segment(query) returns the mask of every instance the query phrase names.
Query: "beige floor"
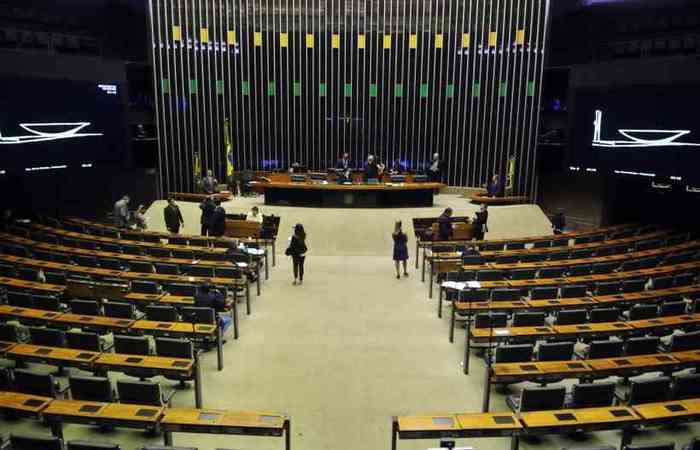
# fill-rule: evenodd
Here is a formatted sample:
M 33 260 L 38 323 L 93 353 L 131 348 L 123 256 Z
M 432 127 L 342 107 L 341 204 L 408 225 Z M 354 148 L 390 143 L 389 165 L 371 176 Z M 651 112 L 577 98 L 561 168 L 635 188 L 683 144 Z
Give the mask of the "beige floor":
M 410 225 L 410 217 L 433 215 L 446 204 L 454 206 L 458 215 L 475 209 L 455 196 L 439 196 L 436 209 L 363 210 L 323 210 L 303 208 L 263 208 L 282 217 L 278 263 L 263 286 L 263 296 L 253 298 L 253 315 L 241 318 L 241 340 L 229 340 L 225 347 L 225 371 L 216 372 L 213 352 L 204 356 L 204 400 L 206 407 L 284 411 L 292 416 L 293 448 L 301 450 L 351 450 L 388 449 L 390 445 L 390 419 L 392 415 L 480 410 L 484 362 L 472 357 L 472 375 L 461 375 L 462 346 L 460 330 L 456 344 L 447 343 L 448 319 L 436 319 L 435 301 L 428 301 L 426 288 L 413 268 L 408 279 L 395 280 L 390 255 L 390 232 L 393 221 L 398 218 Z M 492 237 L 530 235 L 548 233 L 548 222 L 536 206 L 497 207 L 490 210 Z M 306 224 L 311 247 L 304 286 L 291 286 L 290 263 L 282 254 L 286 232 L 297 220 Z M 201 449 L 282 449 L 281 439 L 175 434 L 175 445 L 197 446 Z M 65 436 L 123 443 L 122 447 L 130 450 L 139 444 L 159 442 L 133 430 L 99 434 L 88 426 L 67 425 Z M 522 443 L 522 448 L 548 450 L 577 445 L 591 445 L 603 442 L 617 446 L 619 435 L 613 432 L 600 432 L 579 443 L 568 439 L 544 439 L 539 443 Z M 669 432 L 656 431 L 639 434 L 634 442 L 675 439 L 683 444 L 697 427 Z M 505 449 L 509 442 L 504 439 L 482 439 L 460 442 L 478 449 Z M 44 434 L 49 430 L 28 420 L 14 423 L 0 422 L 3 432 L 31 429 Z M 195 232 L 198 218 L 196 205 L 181 203 L 189 231 Z M 162 229 L 162 204 L 156 202 L 149 212 L 149 223 L 152 229 Z M 438 446 L 436 441 L 400 441 L 399 449 L 425 449 Z M 227 211 L 244 211 L 259 198 L 229 201 Z M 174 399 L 177 406 L 192 406 L 192 391 L 179 392 Z M 492 410 L 506 410 L 502 395 L 493 395 Z

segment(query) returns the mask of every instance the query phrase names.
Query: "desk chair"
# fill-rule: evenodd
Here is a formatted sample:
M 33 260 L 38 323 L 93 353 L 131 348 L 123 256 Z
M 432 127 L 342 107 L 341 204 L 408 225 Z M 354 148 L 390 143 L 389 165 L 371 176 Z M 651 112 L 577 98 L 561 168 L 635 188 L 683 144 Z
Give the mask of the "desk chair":
M 560 261 L 564 260 L 569 259 L 569 254 L 568 250 L 563 252 L 559 252 L 553 253 L 548 254 L 548 260 L 551 261 Z
M 144 235 L 140 235 L 141 240 L 144 242 L 160 244 L 162 243 L 160 237 L 155 235 L 142 234 Z
M 209 240 L 205 238 L 198 238 L 194 237 L 196 238 L 190 238 L 189 241 L 189 245 L 195 247 L 209 247 Z
M 479 250 L 482 251 L 503 251 L 505 246 L 505 244 L 504 243 L 494 242 L 488 243 L 490 242 L 484 242 L 480 244 L 479 245 Z
M 177 310 L 174 306 L 166 305 L 148 305 L 145 309 L 146 318 L 151 321 L 168 322 L 178 322 L 178 318 L 179 319 Z
M 519 344 L 515 345 L 503 345 L 496 348 L 495 357 L 495 363 L 506 363 L 527 362 L 531 361 L 533 356 L 534 346 L 530 344 Z
M 586 323 L 588 320 L 588 312 L 584 309 L 574 309 L 570 310 L 564 309 L 558 311 L 555 318 L 554 323 L 556 325 L 577 325 Z
M 29 327 L 30 340 L 33 345 L 57 347 L 66 347 L 67 343 L 65 333 L 64 331 L 49 328 L 37 327 Z
M 194 297 L 196 293 L 196 286 L 191 284 L 179 283 L 171 283 L 164 286 L 164 290 L 169 293 L 176 296 Z
M 143 236 L 139 233 L 130 232 L 126 231 L 122 231 L 121 234 L 121 238 L 122 240 L 135 241 L 139 242 L 142 241 L 141 237 Z
M 533 248 L 547 248 L 551 247 L 552 243 L 552 241 L 548 240 L 540 240 L 542 241 L 537 241 L 533 242 Z
M 647 403 L 660 402 L 669 400 L 671 393 L 671 379 L 668 377 L 656 377 L 642 380 L 631 380 L 629 394 L 625 395 L 618 393 L 616 395 L 620 401 L 624 401 L 630 406 Z
M 227 331 L 233 323 L 232 317 L 227 314 L 217 314 L 214 309 L 203 307 L 182 307 L 180 311 L 182 316 L 182 321 L 187 323 L 202 324 L 216 325 L 221 327 L 222 336 Z M 213 344 L 213 341 L 209 341 L 205 337 L 204 344 L 207 349 Z
M 25 308 L 34 308 L 34 305 L 32 295 L 26 292 L 8 291 L 7 294 L 7 301 L 10 306 Z
M 155 270 L 157 274 L 179 275 L 180 273 L 178 265 L 174 264 L 154 263 Z
M 652 287 L 654 290 L 661 289 L 667 289 L 673 286 L 674 276 L 663 276 L 661 277 L 656 277 L 652 278 Z
M 520 300 L 520 289 L 514 289 L 500 288 L 498 289 L 493 289 L 491 292 L 491 297 L 492 301 L 515 301 Z
M 58 297 L 51 295 L 45 295 L 33 294 L 32 297 L 34 308 L 44 310 L 50 311 L 57 312 L 62 310 L 62 306 L 61 302 Z
M 568 247 L 569 245 L 569 238 L 554 238 L 556 239 L 552 239 L 551 244 L 552 247 Z
M 575 237 L 574 240 L 574 245 L 577 245 L 590 243 L 590 237 L 586 236 L 581 236 L 583 237 Z
M 187 266 L 181 266 L 184 273 L 190 276 L 207 277 L 214 277 L 214 268 L 210 266 L 192 265 Z
M 157 446 L 145 446 L 137 448 L 137 450 L 198 450 L 198 448 L 192 447 L 179 447 L 163 446 L 159 446 L 155 445 Z M 219 450 L 223 450 L 225 449 L 221 449 Z
M 446 275 L 446 281 L 461 282 L 471 281 L 475 280 L 476 275 L 474 271 L 456 271 L 454 272 L 448 272 Z
M 580 249 L 576 250 L 576 249 L 571 251 L 570 255 L 571 259 L 579 259 L 592 257 L 594 252 L 592 249 Z
M 94 316 L 98 316 L 101 315 L 101 309 L 100 305 L 97 301 L 89 300 L 70 300 L 70 311 L 75 314 Z
M 596 257 L 600 257 L 609 256 L 613 254 L 614 254 L 614 248 L 612 247 L 605 246 L 596 249 L 595 252 Z
M 461 292 L 461 296 L 460 298 L 462 302 L 484 302 L 489 301 L 492 295 L 491 290 L 487 289 L 469 289 Z
M 120 271 L 124 270 L 125 266 L 123 262 L 119 260 L 110 258 L 101 258 L 99 262 L 100 267 L 111 270 L 116 270 Z
M 520 261 L 524 263 L 529 262 L 539 262 L 544 261 L 548 258 L 546 254 L 533 253 L 531 254 L 525 254 L 520 256 Z
M 207 261 L 218 261 L 216 262 L 226 261 L 227 257 L 226 253 L 216 253 L 200 251 L 195 251 L 195 259 L 199 259 Z M 250 262 L 250 256 L 246 254 L 247 260 L 241 262 Z M 234 260 L 235 262 L 235 257 Z
M 687 445 L 683 446 L 682 450 L 700 450 L 700 437 L 695 437 L 691 439 L 691 440 Z
M 623 281 L 621 285 L 621 289 L 623 293 L 635 292 L 639 292 L 644 291 L 646 283 L 646 279 L 636 279 L 634 280 L 629 280 Z
M 587 408 L 612 406 L 615 399 L 615 391 L 616 383 L 612 382 L 606 383 L 593 383 L 577 384 L 573 386 L 571 395 L 570 408 Z
M 129 261 L 129 271 L 133 272 L 142 273 L 154 273 L 153 265 L 149 262 L 141 261 Z
M 154 406 L 169 406 L 175 391 L 171 390 L 166 392 L 162 392 L 160 384 L 148 381 L 131 381 L 117 380 L 117 390 L 120 403 L 136 404 Z
M 525 248 L 525 244 L 522 242 L 508 242 L 506 246 L 506 250 L 510 251 L 511 250 L 521 250 Z
M 119 244 L 102 242 L 100 245 L 101 250 L 106 252 L 117 253 L 122 253 L 122 249 L 120 245 Z
M 664 351 L 673 352 L 687 351 L 700 349 L 700 331 L 694 331 L 678 334 L 673 334 L 670 339 L 668 346 L 664 347 Z
M 565 285 L 561 287 L 561 298 L 570 298 L 585 297 L 587 294 L 587 287 L 584 285 Z
M 77 240 L 76 243 L 78 247 L 79 248 L 89 250 L 97 250 L 98 246 L 97 246 L 96 242 L 85 240 Z
M 587 276 L 591 274 L 592 268 L 592 264 L 585 264 L 581 265 L 575 265 L 568 268 L 567 276 Z
M 673 376 L 673 383 L 672 398 L 675 400 L 691 399 L 700 397 L 700 373 L 687 373 Z
M 68 441 L 66 445 L 66 450 L 122 450 L 121 446 L 119 444 L 101 443 L 95 443 L 87 441 L 77 440 L 72 441 Z
M 28 257 L 29 253 L 28 249 L 23 246 L 17 245 L 6 245 L 4 248 L 6 254 L 22 257 Z
M 674 286 L 678 287 L 691 285 L 694 283 L 695 275 L 692 273 L 684 273 L 682 274 L 676 275 L 674 278 Z
M 681 300 L 682 301 L 666 301 L 662 303 L 659 312 L 659 316 L 664 317 L 670 316 L 674 316 L 686 314 L 687 310 L 687 306 L 686 302 Z
M 476 272 L 476 281 L 500 281 L 504 279 L 504 272 L 500 270 L 480 270 Z
M 74 263 L 73 259 L 70 255 L 61 253 L 54 253 L 53 252 L 51 261 L 62 264 L 72 264 Z
M 620 310 L 617 308 L 593 308 L 589 313 L 589 323 L 595 323 L 614 322 L 619 320 L 620 314 Z
M 635 251 L 641 251 L 648 250 L 660 247 L 664 245 L 663 241 L 659 239 L 650 240 L 642 241 L 635 243 L 634 247 Z
M 596 275 L 603 274 L 608 274 L 613 272 L 618 266 L 618 262 L 608 262 L 606 263 L 597 263 L 593 264 L 592 270 L 592 274 Z
M 546 315 L 542 312 L 516 312 L 513 316 L 512 327 L 537 327 L 545 325 L 545 319 Z
M 177 249 L 173 249 L 172 252 L 174 258 L 176 258 L 192 260 L 194 259 L 194 252 L 191 250 Z
M 171 236 L 172 237 L 168 237 L 168 243 L 172 245 L 182 245 L 186 246 L 189 245 L 188 239 L 183 237 L 179 237 Z
M 540 344 L 537 349 L 536 358 L 539 361 L 564 361 L 573 359 L 575 342 L 571 341 L 565 341 L 563 342 L 549 342 Z
M 39 281 L 39 275 L 40 271 L 38 269 L 27 267 L 20 267 L 16 269 L 18 278 L 28 281 L 34 282 Z
M 507 396 L 506 402 L 513 412 L 518 413 L 532 411 L 555 410 L 564 409 L 566 390 L 564 387 L 525 387 L 521 392 L 520 396 Z
M 496 257 L 495 262 L 499 264 L 508 264 L 517 263 L 519 260 L 519 256 L 513 255 L 501 255 Z M 481 262 L 479 263 L 483 263 L 483 257 L 479 257 Z M 464 264 L 469 264 L 466 262 L 464 262 Z M 466 259 L 466 257 L 462 259 Z
M 169 258 L 172 256 L 170 250 L 166 248 L 156 247 L 150 247 L 146 248 L 146 254 L 150 256 L 161 258 Z
M 0 323 L 0 341 L 13 342 L 19 342 L 23 339 L 20 338 L 20 331 L 19 327 L 13 324 L 7 323 Z
M 653 336 L 647 336 L 643 337 L 634 337 L 628 338 L 625 342 L 623 352 L 624 356 L 630 356 L 654 354 L 658 353 L 660 342 L 660 338 Z
M 462 257 L 462 264 L 465 265 L 481 265 L 485 263 L 486 262 L 483 256 L 477 255 L 466 255 Z
M 625 445 L 624 450 L 675 450 L 675 443 L 671 442 L 658 442 L 660 443 Z
M 535 278 L 536 273 L 536 269 L 514 269 L 509 271 L 510 279 L 513 280 L 524 280 L 531 279 Z
M 593 235 L 589 236 L 589 242 L 592 243 L 596 243 L 603 242 L 605 239 L 605 235 L 603 234 L 596 234 L 598 235 Z
M 613 358 L 622 356 L 622 354 L 624 347 L 624 341 L 616 340 L 596 340 L 591 342 L 580 358 L 581 359 L 592 359 Z
M 194 347 L 192 341 L 185 339 L 163 338 L 156 338 L 155 341 L 156 355 L 161 356 L 174 358 L 193 359 L 194 357 Z M 167 379 L 175 380 L 179 381 L 181 385 L 184 385 L 186 380 L 178 376 L 172 375 L 162 375 Z
M 61 439 L 55 437 L 43 436 L 29 436 L 25 435 L 11 434 L 10 439 L 10 450 L 63 450 L 63 444 Z
M 34 249 L 33 251 L 33 255 L 35 259 L 46 261 L 52 261 L 53 259 L 53 253 L 46 251 Z
M 115 402 L 115 396 L 109 378 L 105 377 L 87 376 L 70 376 L 68 380 L 72 399 L 86 401 L 111 403 Z
M 474 324 L 474 328 L 487 328 L 491 327 L 496 328 L 502 328 L 507 327 L 508 314 L 504 313 L 478 313 L 475 315 Z
M 65 285 L 66 283 L 67 277 L 65 272 L 44 272 L 46 283 L 50 284 Z
M 75 264 L 82 266 L 96 268 L 100 267 L 99 260 L 96 256 L 78 255 L 73 255 L 73 260 Z
M 101 352 L 105 350 L 98 334 L 91 332 L 67 331 L 66 336 L 67 346 L 68 348 L 84 350 L 94 352 Z
M 530 290 L 530 300 L 556 299 L 558 296 L 558 287 L 535 287 Z
M 0 276 L 5 277 L 16 278 L 17 276 L 17 271 L 14 266 L 9 265 L 5 264 L 0 264 Z
M 59 384 L 51 374 L 42 374 L 23 369 L 14 369 L 14 384 L 16 391 L 28 394 L 47 397 L 56 398 L 62 395 L 68 388 L 61 388 Z
M 538 271 L 538 278 L 559 278 L 564 276 L 566 269 L 563 267 L 556 268 L 543 268 Z
M 663 264 L 666 265 L 672 265 L 684 263 L 689 262 L 693 260 L 695 256 L 696 251 L 684 251 L 686 252 L 676 253 L 668 256 L 664 259 Z
M 136 317 L 136 313 L 135 306 L 129 303 L 115 302 L 110 301 L 103 304 L 104 314 L 105 316 L 109 317 L 127 319 L 133 319 Z
M 158 284 L 152 281 L 132 280 L 131 283 L 131 291 L 136 293 L 149 294 L 160 294 L 161 290 Z
M 113 341 L 114 347 L 114 351 L 117 353 L 136 355 L 150 355 L 150 344 L 148 338 L 144 336 L 136 336 L 114 335 Z
M 646 269 L 653 268 L 657 266 L 658 266 L 661 261 L 661 257 L 660 256 L 656 256 L 654 257 L 650 257 L 644 258 L 639 260 L 639 265 L 640 269 Z
M 122 251 L 124 254 L 133 255 L 140 255 L 142 254 L 141 249 L 139 246 L 128 244 L 121 244 Z
M 627 260 L 629 261 L 624 261 L 620 266 L 619 270 L 623 272 L 639 270 L 642 268 L 642 264 L 641 260 Z
M 658 317 L 658 309 L 657 305 L 653 304 L 635 304 L 627 311 L 623 313 L 623 317 L 625 317 L 629 320 L 641 320 L 650 319 Z

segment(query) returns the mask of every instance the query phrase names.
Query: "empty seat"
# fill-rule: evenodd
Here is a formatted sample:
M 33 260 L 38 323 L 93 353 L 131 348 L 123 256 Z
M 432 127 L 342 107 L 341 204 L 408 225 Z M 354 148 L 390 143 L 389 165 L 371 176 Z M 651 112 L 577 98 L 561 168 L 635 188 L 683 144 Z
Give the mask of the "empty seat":
M 140 237 L 143 242 L 162 244 L 160 237 L 156 235 L 144 234 L 143 233 Z
M 531 327 L 544 326 L 545 322 L 545 313 L 537 312 L 516 312 L 513 317 L 512 327 Z
M 174 264 L 156 263 L 154 264 L 156 273 L 161 274 L 175 275 L 179 275 L 180 273 L 178 265 Z
M 595 283 L 595 295 L 601 296 L 618 294 L 620 291 L 620 282 L 603 282 L 601 283 Z
M 554 238 L 556 239 L 552 239 L 551 244 L 552 247 L 568 247 L 569 245 L 569 238 Z
M 104 315 L 108 317 L 127 319 L 131 319 L 134 318 L 135 312 L 135 308 L 133 304 L 118 302 L 113 302 L 105 302 L 103 306 L 104 310 Z
M 669 344 L 669 351 L 674 352 L 687 351 L 691 350 L 700 349 L 700 331 L 694 331 L 690 332 L 672 335 Z
M 480 270 L 476 272 L 476 281 L 499 281 L 504 279 L 504 272 L 500 270 Z
M 660 247 L 663 245 L 663 241 L 658 239 L 653 239 L 655 240 L 649 240 L 637 242 L 635 245 L 635 250 L 638 251 L 650 250 L 651 249 Z
M 104 242 L 99 244 L 102 251 L 106 252 L 115 253 L 122 253 L 122 249 L 120 245 L 119 244 L 111 243 L 106 243 Z
M 524 263 L 531 262 L 539 262 L 544 261 L 547 259 L 547 255 L 543 253 L 527 253 L 529 254 L 524 254 L 520 256 L 520 261 Z
M 479 250 L 482 251 L 502 251 L 504 248 L 505 244 L 501 242 L 484 242 L 480 244 L 479 245 Z
M 475 279 L 475 273 L 472 271 L 460 271 L 456 272 L 448 272 L 446 275 L 446 280 L 449 281 L 460 282 L 471 281 Z M 218 277 L 219 275 L 220 269 L 217 267 L 215 272 Z
M 185 339 L 161 338 L 156 338 L 155 342 L 156 354 L 160 356 L 176 358 L 192 359 L 194 350 L 192 341 Z
M 90 332 L 67 331 L 66 335 L 67 345 L 70 348 L 96 352 L 102 352 L 102 344 L 98 334 Z
M 168 284 L 164 286 L 164 290 L 165 290 L 172 295 L 177 296 L 194 297 L 196 290 L 196 286 L 191 284 L 177 283 L 171 283 L 173 284 Z
M 547 240 L 543 240 L 541 241 L 537 241 L 533 242 L 533 248 L 547 248 L 551 246 L 552 242 L 552 241 Z
M 142 255 L 141 248 L 138 246 L 127 244 L 123 244 L 121 245 L 122 251 L 123 253 L 131 255 Z
M 530 290 L 530 297 L 532 300 L 555 299 L 558 297 L 558 287 L 535 287 Z
M 565 252 L 560 252 L 552 253 L 548 254 L 548 259 L 551 261 L 560 261 L 569 259 L 569 252 L 567 251 Z
M 668 377 L 655 377 L 655 378 L 636 380 L 631 380 L 629 393 L 627 399 L 627 404 L 630 406 L 647 403 L 657 402 L 661 402 L 669 400 L 671 395 L 671 379 Z
M 70 300 L 70 309 L 72 313 L 76 314 L 97 316 L 101 314 L 101 309 L 99 303 L 95 301 L 89 300 Z
M 628 293 L 629 292 L 642 292 L 645 288 L 646 280 L 642 279 L 636 279 L 634 280 L 626 280 L 622 282 L 621 287 L 622 292 Z
M 76 243 L 78 248 L 84 249 L 87 250 L 97 250 L 97 246 L 96 242 L 85 240 L 77 240 Z
M 695 275 L 691 273 L 682 273 L 684 274 L 676 275 L 674 278 L 674 286 L 678 287 L 692 285 L 694 282 Z
M 165 406 L 169 400 L 169 396 L 164 396 L 158 383 L 147 381 L 133 381 L 117 380 L 117 390 L 120 403 L 139 404 L 153 406 Z
M 146 273 L 153 273 L 154 271 L 153 265 L 149 262 L 139 261 L 129 261 L 129 269 L 131 272 Z
M 616 384 L 612 381 L 607 383 L 592 383 L 578 384 L 573 386 L 572 391 L 570 408 L 583 408 L 604 407 L 611 406 L 615 398 L 615 388 Z
M 17 277 L 17 271 L 14 266 L 9 265 L 5 264 L 0 264 L 0 276 L 13 278 Z
M 673 276 L 665 276 L 659 277 L 652 278 L 652 288 L 656 290 L 657 289 L 667 289 L 672 287 L 674 282 Z
M 170 258 L 172 255 L 170 250 L 166 248 L 158 247 L 150 247 L 146 248 L 146 254 L 154 257 L 163 258 Z
M 188 266 L 183 266 L 182 268 L 183 272 L 190 276 L 205 277 L 214 277 L 214 268 L 211 266 L 193 265 Z
M 579 237 L 575 237 L 574 240 L 574 245 L 586 244 L 590 242 L 590 237 L 586 236 L 583 236 Z
M 101 443 L 92 442 L 88 441 L 77 440 L 67 441 L 66 450 L 120 450 L 122 449 L 119 444 Z
M 111 270 L 117 270 L 119 271 L 124 270 L 125 266 L 120 260 L 109 258 L 103 258 L 101 259 L 100 260 L 100 266 L 103 268 Z
M 654 304 L 636 304 L 631 307 L 627 313 L 627 317 L 631 320 L 641 320 L 650 319 L 658 316 L 658 307 Z
M 193 260 L 194 258 L 194 253 L 192 250 L 180 249 L 172 249 L 172 254 L 174 258 Z
M 243 276 L 241 270 L 237 268 L 233 267 L 215 267 L 215 276 L 220 278 L 235 279 L 241 278 Z M 472 280 L 474 276 L 473 272 L 467 271 L 463 271 L 465 272 L 460 272 L 462 277 L 471 277 Z M 458 280 L 461 281 L 466 281 L 464 280 Z
M 10 443 L 9 450 L 63 450 L 62 442 L 60 438 L 49 436 L 44 436 L 12 434 L 10 437 Z
M 27 267 L 20 267 L 16 269 L 18 278 L 29 281 L 35 282 L 40 281 L 40 272 L 38 269 Z
M 516 301 L 520 299 L 520 291 L 517 289 L 508 289 L 501 288 L 497 289 L 492 289 L 492 301 Z
M 57 312 L 62 310 L 62 306 L 61 302 L 58 297 L 51 295 L 42 295 L 34 294 L 32 297 L 34 308 L 44 310 Z
M 559 267 L 555 268 L 543 268 L 538 271 L 538 278 L 558 278 L 563 277 L 566 271 L 566 267 Z
M 11 342 L 19 342 L 19 330 L 17 326 L 13 324 L 7 323 L 0 323 L 0 341 Z
M 641 260 L 633 260 L 629 261 L 628 259 L 628 261 L 624 261 L 620 266 L 620 271 L 626 272 L 627 271 L 633 271 L 642 269 L 641 264 Z
M 572 277 L 577 276 L 589 276 L 592 270 L 592 265 L 588 264 L 582 264 L 578 265 L 570 266 L 568 270 L 568 276 Z
M 73 264 L 74 261 L 70 255 L 61 253 L 55 253 L 53 254 L 52 255 L 52 261 L 57 263 L 64 264 Z
M 537 350 L 537 360 L 542 361 L 560 361 L 572 359 L 574 351 L 575 342 L 551 342 L 540 344 Z
M 23 292 L 9 291 L 7 294 L 7 301 L 9 305 L 17 307 L 26 308 L 33 308 L 34 306 L 33 299 L 30 293 Z
M 597 263 L 593 264 L 592 269 L 592 274 L 605 274 L 612 273 L 618 266 L 618 262 L 609 262 L 607 263 Z
M 495 359 L 495 363 L 511 363 L 532 361 L 534 346 L 527 344 L 519 344 L 517 345 L 503 345 L 496 348 Z
M 73 261 L 77 264 L 82 266 L 95 268 L 100 267 L 98 258 L 94 256 L 82 255 L 73 255 Z
M 30 327 L 29 330 L 31 343 L 35 345 L 58 347 L 66 347 L 66 341 L 65 332 L 60 330 L 38 327 Z
M 44 272 L 46 283 L 50 284 L 65 285 L 66 283 L 66 276 L 65 272 Z
M 52 375 L 39 373 L 22 369 L 16 369 L 14 372 L 14 384 L 17 391 L 22 393 L 54 398 L 62 391 Z
M 205 238 L 190 238 L 189 241 L 189 245 L 193 247 L 209 247 L 209 240 Z
M 168 243 L 172 245 L 189 245 L 188 243 L 188 239 L 183 237 L 179 237 L 171 236 L 169 237 L 168 238 Z
M 506 250 L 521 250 L 525 248 L 525 244 L 522 242 L 508 242 L 506 246 Z
M 499 264 L 509 264 L 516 263 L 519 261 L 519 257 L 515 255 L 500 255 L 496 257 L 496 263 Z
M 522 280 L 531 279 L 535 278 L 536 273 L 536 269 L 513 269 L 515 270 L 510 270 L 509 275 L 510 273 L 510 279 L 515 280 Z
M 591 249 L 575 249 L 570 252 L 570 258 L 573 259 L 580 259 L 589 258 L 593 256 L 593 250 Z
M 586 297 L 587 293 L 587 288 L 583 285 L 565 285 L 561 287 L 561 298 L 571 298 Z
M 659 337 L 646 336 L 644 337 L 636 337 L 628 338 L 625 343 L 623 352 L 625 356 L 632 356 L 639 355 L 654 354 L 658 352 L 660 341 Z
M 157 294 L 161 292 L 159 285 L 156 283 L 151 281 L 133 280 L 131 282 L 131 291 L 136 293 L 149 294 Z
M 598 235 L 593 235 L 589 236 L 589 242 L 592 243 L 596 243 L 603 242 L 605 239 L 605 235 L 603 234 L 596 234 Z
M 132 354 L 137 355 L 146 355 L 150 354 L 150 344 L 148 338 L 143 336 L 136 336 L 114 335 L 114 349 L 116 353 Z
M 557 312 L 555 324 L 558 325 L 576 325 L 586 323 L 588 318 L 587 311 L 583 309 L 568 310 L 564 309 Z
M 615 358 L 621 356 L 624 348 L 624 342 L 617 340 L 607 340 L 599 341 L 597 340 L 590 343 L 585 354 L 587 359 Z
M 565 401 L 566 391 L 565 387 L 525 387 L 522 391 L 519 398 L 511 397 L 507 397 L 507 402 L 514 411 L 522 412 L 563 409 Z
M 479 313 L 475 315 L 474 324 L 474 328 L 503 328 L 507 326 L 508 317 L 506 313 Z
M 83 376 L 69 376 L 69 383 L 72 399 L 76 400 L 111 403 L 115 401 L 113 390 L 110 381 L 107 377 Z
M 680 374 L 673 377 L 673 384 L 672 399 L 678 400 L 700 398 L 700 373 L 688 373 L 684 374 Z
M 672 316 L 682 315 L 686 313 L 687 307 L 686 301 L 669 301 L 663 302 L 661 306 L 659 311 L 659 315 L 663 317 Z
M 178 315 L 176 307 L 165 305 L 150 305 L 145 308 L 146 317 L 148 320 L 166 322 L 178 322 Z
M 462 264 L 465 265 L 483 265 L 486 261 L 483 256 L 477 255 L 466 255 L 462 257 Z

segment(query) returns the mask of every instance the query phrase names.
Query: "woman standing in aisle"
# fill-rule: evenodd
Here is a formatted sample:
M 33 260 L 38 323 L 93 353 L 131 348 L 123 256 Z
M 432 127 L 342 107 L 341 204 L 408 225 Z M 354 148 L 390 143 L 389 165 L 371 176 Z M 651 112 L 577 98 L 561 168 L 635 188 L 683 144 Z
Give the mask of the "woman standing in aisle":
M 407 240 L 407 235 L 402 230 L 402 225 L 401 221 L 397 221 L 392 236 L 394 244 L 393 251 L 393 259 L 395 264 L 396 274 L 396 278 L 400 280 L 400 262 L 403 262 L 403 268 L 404 276 L 408 277 L 407 266 L 408 253 Z
M 293 285 L 299 284 L 299 285 L 303 284 L 305 255 L 308 250 L 306 244 L 306 234 L 303 225 L 299 223 L 295 225 L 291 239 L 290 237 L 290 242 L 285 254 L 292 257 L 293 263 L 293 270 L 294 278 Z

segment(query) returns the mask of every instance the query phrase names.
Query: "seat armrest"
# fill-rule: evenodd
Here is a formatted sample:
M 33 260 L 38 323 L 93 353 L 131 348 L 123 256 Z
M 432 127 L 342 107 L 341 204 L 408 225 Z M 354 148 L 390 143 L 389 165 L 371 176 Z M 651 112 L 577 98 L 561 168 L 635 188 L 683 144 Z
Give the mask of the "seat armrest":
M 170 389 L 165 391 L 162 393 L 162 401 L 167 407 L 171 407 L 171 401 L 174 396 L 176 391 L 174 389 Z
M 585 360 L 586 359 L 586 355 L 585 352 L 575 351 L 574 352 L 574 357 L 577 359 L 581 360 Z

